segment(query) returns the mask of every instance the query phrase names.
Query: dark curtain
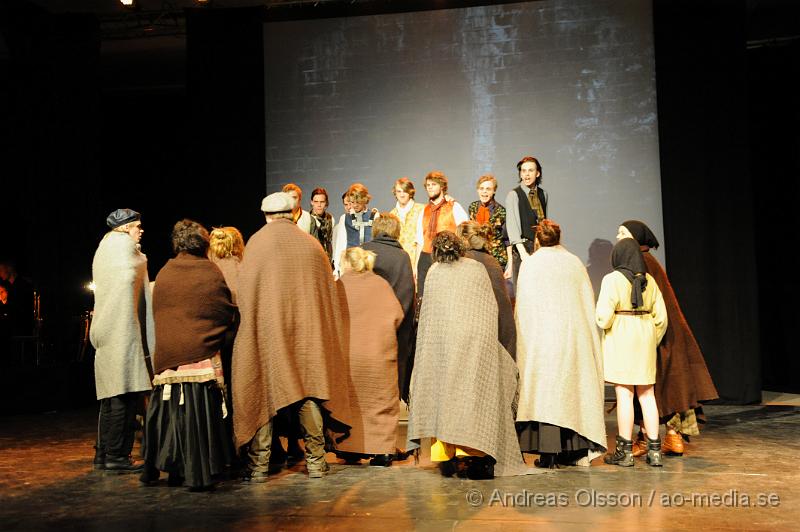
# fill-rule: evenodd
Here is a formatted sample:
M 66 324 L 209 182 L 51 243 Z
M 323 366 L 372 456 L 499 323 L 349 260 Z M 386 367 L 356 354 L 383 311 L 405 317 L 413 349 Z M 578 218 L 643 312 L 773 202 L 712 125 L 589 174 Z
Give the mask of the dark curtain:
M 654 19 L 662 193 L 668 274 L 687 318 L 702 348 L 722 402 L 742 404 L 760 401 L 762 389 L 753 195 L 753 189 L 749 164 L 745 47 L 745 2 L 718 0 L 654 0 Z
M 747 51 L 750 137 L 750 167 L 754 181 L 752 191 L 760 223 L 755 227 L 758 268 L 759 306 L 763 368 L 763 389 L 800 394 L 800 359 L 797 355 L 795 328 L 800 321 L 800 310 L 796 302 L 800 297 L 800 282 L 794 272 L 791 256 L 800 246 L 796 204 L 800 189 L 800 131 L 797 126 L 800 121 L 796 80 L 800 75 L 800 39 L 796 39 L 792 44 L 755 47 Z
M 188 168 L 193 179 L 204 184 L 198 203 L 211 211 L 208 223 L 218 225 L 233 225 L 241 230 L 246 239 L 264 225 L 264 218 L 259 208 L 266 189 L 265 103 L 264 56 L 262 10 L 257 8 L 235 9 L 190 9 L 186 11 L 187 35 L 187 93 L 190 111 L 189 120 L 190 150 Z

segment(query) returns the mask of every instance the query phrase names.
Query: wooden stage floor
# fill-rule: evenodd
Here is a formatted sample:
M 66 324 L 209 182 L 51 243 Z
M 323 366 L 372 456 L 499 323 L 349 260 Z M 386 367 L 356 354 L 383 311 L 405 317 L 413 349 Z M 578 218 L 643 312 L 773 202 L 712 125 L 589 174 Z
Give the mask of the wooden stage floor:
M 796 530 L 800 529 L 800 409 L 796 396 L 765 394 L 765 404 L 749 406 L 706 406 L 708 422 L 700 436 L 693 438 L 684 457 L 666 457 L 664 468 L 650 468 L 639 458 L 634 468 L 607 467 L 599 458 L 588 468 L 573 467 L 526 476 L 480 481 L 441 477 L 424 453 L 418 467 L 410 459 L 387 468 L 342 465 L 331 454 L 332 474 L 322 479 L 308 479 L 302 464 L 277 474 L 264 484 L 247 484 L 233 478 L 222 481 L 214 492 L 195 493 L 166 485 L 165 474 L 157 487 L 140 486 L 137 475 L 115 475 L 91 470 L 96 416 L 93 408 L 43 414 L 6 417 L 0 420 L 0 530 L 70 529 L 93 530 L 260 530 L 292 529 L 315 530 L 342 529 L 394 531 L 400 529 L 523 530 L 539 525 L 555 530 Z M 614 414 L 606 416 L 610 442 L 614 438 Z

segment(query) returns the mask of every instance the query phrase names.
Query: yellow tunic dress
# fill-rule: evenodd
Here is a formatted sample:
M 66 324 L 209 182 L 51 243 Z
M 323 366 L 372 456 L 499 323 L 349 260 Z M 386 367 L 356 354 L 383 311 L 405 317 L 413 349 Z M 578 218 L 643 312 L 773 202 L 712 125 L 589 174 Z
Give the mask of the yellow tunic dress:
M 657 346 L 667 329 L 667 313 L 662 295 L 653 277 L 646 273 L 647 285 L 643 293 L 643 306 L 637 310 L 647 311 L 640 315 L 620 314 L 616 311 L 632 311 L 631 296 L 632 285 L 622 273 L 614 271 L 603 278 L 596 308 L 596 323 L 604 332 L 602 343 L 605 381 L 616 384 L 637 385 L 655 384 Z

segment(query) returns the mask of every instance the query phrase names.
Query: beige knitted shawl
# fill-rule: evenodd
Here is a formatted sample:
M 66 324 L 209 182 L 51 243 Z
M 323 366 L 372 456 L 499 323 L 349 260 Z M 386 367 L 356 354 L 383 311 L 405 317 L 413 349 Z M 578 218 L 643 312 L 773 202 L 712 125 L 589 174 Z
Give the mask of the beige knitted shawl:
M 605 448 L 607 444 L 603 412 L 604 396 L 603 365 L 599 332 L 595 324 L 593 290 L 585 267 L 577 257 L 560 245 L 541 248 L 522 263 L 519 275 L 515 313 L 517 328 L 517 362 L 521 377 L 520 400 L 516 421 L 539 421 L 571 429 L 593 442 Z
M 418 448 L 420 438 L 434 437 L 442 441 L 479 450 L 496 459 L 495 475 L 501 476 L 524 474 L 526 470 L 520 451 L 514 426 L 514 413 L 517 394 L 517 370 L 511 357 L 498 340 L 498 308 L 489 277 L 483 265 L 471 259 L 464 258 L 453 264 L 434 264 L 428 272 L 420 316 L 414 370 L 412 375 L 408 429 L 409 449 Z

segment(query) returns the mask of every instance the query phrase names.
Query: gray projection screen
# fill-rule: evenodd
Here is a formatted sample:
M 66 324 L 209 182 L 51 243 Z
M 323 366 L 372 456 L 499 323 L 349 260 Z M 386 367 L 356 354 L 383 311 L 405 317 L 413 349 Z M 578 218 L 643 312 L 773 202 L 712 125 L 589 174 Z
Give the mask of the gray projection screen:
M 630 218 L 645 221 L 663 242 L 651 1 L 647 0 L 545 1 L 395 14 L 265 23 L 266 193 L 278 191 L 287 181 L 299 184 L 306 194 L 319 185 L 328 189 L 333 216 L 342 214 L 341 195 L 352 182 L 364 182 L 372 196 L 371 206 L 386 211 L 395 204 L 390 190 L 395 179 L 406 175 L 416 184 L 418 201 L 427 201 L 422 178 L 431 170 L 442 170 L 449 178 L 451 195 L 465 207 L 478 198 L 474 187 L 480 174 L 493 173 L 500 183 L 496 198 L 503 204 L 508 191 L 517 184 L 516 162 L 525 155 L 535 155 L 543 164 L 543 187 L 550 195 L 548 215 L 562 226 L 562 243 L 588 265 L 595 285 L 608 268 L 608 254 L 620 222 Z M 663 245 L 656 257 L 664 264 Z

